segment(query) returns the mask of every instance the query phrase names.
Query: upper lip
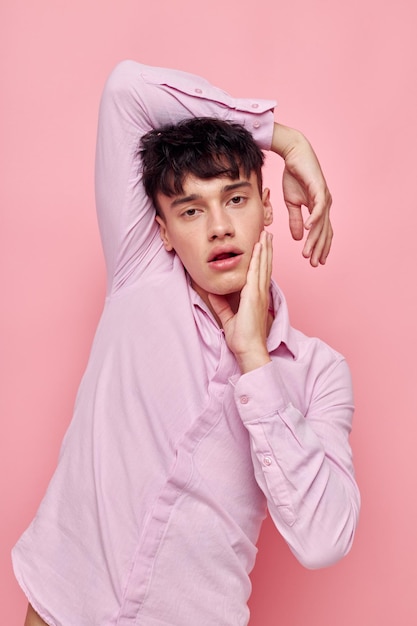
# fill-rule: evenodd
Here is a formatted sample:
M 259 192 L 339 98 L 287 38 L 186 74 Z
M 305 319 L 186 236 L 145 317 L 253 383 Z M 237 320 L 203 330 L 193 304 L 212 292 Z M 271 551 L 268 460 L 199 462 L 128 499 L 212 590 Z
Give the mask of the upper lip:
M 241 255 L 243 252 L 239 249 L 233 246 L 216 246 L 210 253 L 208 258 L 208 262 L 216 261 L 215 260 L 222 255 L 233 256 Z

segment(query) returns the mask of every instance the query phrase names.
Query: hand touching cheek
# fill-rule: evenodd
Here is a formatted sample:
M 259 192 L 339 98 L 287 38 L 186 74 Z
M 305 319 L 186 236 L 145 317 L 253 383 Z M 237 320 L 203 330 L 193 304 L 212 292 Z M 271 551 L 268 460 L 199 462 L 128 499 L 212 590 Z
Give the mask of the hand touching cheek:
M 266 231 L 262 231 L 259 241 L 255 244 L 247 275 L 246 283 L 241 291 L 238 311 L 234 313 L 226 296 L 209 294 L 209 300 L 214 312 L 218 317 L 222 325 L 227 343 L 230 349 L 235 355 L 242 373 L 245 373 L 268 363 L 270 358 L 267 348 L 267 338 L 272 319 L 269 309 L 270 286 L 272 267 L 272 234 Z

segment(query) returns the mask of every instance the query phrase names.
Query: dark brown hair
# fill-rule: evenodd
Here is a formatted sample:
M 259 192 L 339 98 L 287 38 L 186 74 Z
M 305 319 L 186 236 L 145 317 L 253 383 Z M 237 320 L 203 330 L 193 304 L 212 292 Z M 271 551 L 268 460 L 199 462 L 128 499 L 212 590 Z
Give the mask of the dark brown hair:
M 249 132 L 239 124 L 212 118 L 191 118 L 174 125 L 168 125 L 151 131 L 142 137 L 140 152 L 143 168 L 143 183 L 147 194 L 151 198 L 158 213 L 160 213 L 156 197 L 159 192 L 169 197 L 183 193 L 183 184 L 187 175 L 191 174 L 200 179 L 207 179 L 223 176 L 238 179 L 242 172 L 248 179 L 252 172 L 256 173 L 260 194 L 262 190 L 262 168 L 264 161 L 264 155 Z

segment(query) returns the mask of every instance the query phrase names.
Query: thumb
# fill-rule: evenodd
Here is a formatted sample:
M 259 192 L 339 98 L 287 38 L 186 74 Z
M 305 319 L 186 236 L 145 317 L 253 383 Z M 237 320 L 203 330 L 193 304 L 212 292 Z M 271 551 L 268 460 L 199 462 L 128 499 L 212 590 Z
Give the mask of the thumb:
M 230 320 L 230 319 L 234 317 L 234 314 L 225 296 L 214 294 L 209 293 L 208 296 L 209 302 L 215 314 L 219 319 L 222 327 L 224 328 Z
M 289 201 L 286 201 L 287 211 L 288 209 L 290 231 L 293 238 L 298 241 L 302 239 L 304 235 L 304 226 L 301 205 L 296 205 Z

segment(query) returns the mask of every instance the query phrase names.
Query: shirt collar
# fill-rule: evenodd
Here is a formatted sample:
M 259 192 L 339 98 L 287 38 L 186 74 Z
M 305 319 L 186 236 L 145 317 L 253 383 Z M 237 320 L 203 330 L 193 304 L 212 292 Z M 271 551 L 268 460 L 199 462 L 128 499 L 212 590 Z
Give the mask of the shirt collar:
M 284 295 L 276 283 L 272 279 L 271 284 L 271 291 L 272 303 L 274 311 L 274 319 L 267 340 L 267 345 L 269 353 L 276 351 L 283 345 L 291 354 L 293 358 L 297 358 L 298 352 L 298 346 L 295 334 L 290 324 L 288 309 Z
M 282 292 L 276 283 L 272 279 L 271 284 L 271 290 L 272 306 L 274 313 L 274 319 L 267 340 L 267 348 L 270 353 L 283 348 L 288 350 L 295 359 L 298 354 L 298 349 L 297 342 L 294 331 L 290 325 L 289 316 L 286 300 Z M 220 332 L 222 332 L 218 327 L 208 307 L 196 291 L 192 287 L 188 279 L 188 286 L 191 302 L 193 306 L 202 310 Z

